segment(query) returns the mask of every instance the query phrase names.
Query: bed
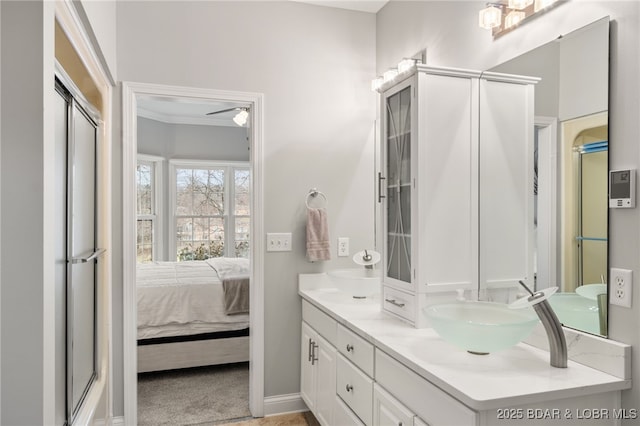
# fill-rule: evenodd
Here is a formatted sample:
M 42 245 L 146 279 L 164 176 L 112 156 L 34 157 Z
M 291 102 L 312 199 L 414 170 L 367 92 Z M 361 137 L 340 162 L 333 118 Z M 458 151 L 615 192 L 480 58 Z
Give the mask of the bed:
M 138 373 L 245 361 L 249 361 L 249 260 L 240 258 L 214 258 L 202 261 L 166 262 L 152 262 L 137 265 L 137 289 L 138 323 L 137 333 L 138 345 Z

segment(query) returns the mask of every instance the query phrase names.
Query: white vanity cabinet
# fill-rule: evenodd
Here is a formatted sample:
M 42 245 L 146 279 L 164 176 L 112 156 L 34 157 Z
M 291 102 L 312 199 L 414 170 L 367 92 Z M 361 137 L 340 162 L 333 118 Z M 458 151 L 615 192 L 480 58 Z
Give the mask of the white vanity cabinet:
M 439 292 L 454 292 L 459 289 L 476 290 L 488 281 L 517 283 L 518 279 L 530 279 L 531 236 L 533 229 L 532 209 L 533 191 L 533 87 L 534 79 L 418 65 L 415 71 L 382 93 L 383 118 L 381 144 L 382 171 L 379 176 L 379 200 L 382 204 L 383 290 L 383 310 L 420 327 L 427 326 L 421 312 L 428 294 Z M 484 256 L 478 252 L 495 250 Z
M 336 356 L 337 352 L 334 346 L 317 331 L 312 326 L 330 331 L 333 327 L 333 338 L 335 334 L 336 322 L 326 315 L 309 305 L 307 310 L 312 314 L 303 317 L 306 321 L 302 321 L 301 342 L 301 373 L 300 392 L 302 398 L 318 420 L 322 425 L 329 426 L 334 424 L 333 414 L 334 415 L 336 379 Z

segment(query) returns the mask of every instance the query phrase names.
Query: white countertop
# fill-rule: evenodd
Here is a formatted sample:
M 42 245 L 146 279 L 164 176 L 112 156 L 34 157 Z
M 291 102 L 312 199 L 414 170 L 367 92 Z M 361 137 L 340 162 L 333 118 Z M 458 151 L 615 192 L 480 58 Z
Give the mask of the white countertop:
M 313 274 L 310 286 L 301 285 L 299 293 L 303 298 L 333 318 L 441 389 L 471 408 L 479 411 L 627 389 L 631 387 L 631 381 L 622 379 L 572 361 L 568 362 L 568 368 L 550 367 L 548 352 L 523 343 L 508 349 L 487 355 L 473 355 L 446 342 L 431 328 L 417 329 L 381 311 L 379 298 L 354 299 L 349 295 L 332 288 L 322 288 L 322 274 Z

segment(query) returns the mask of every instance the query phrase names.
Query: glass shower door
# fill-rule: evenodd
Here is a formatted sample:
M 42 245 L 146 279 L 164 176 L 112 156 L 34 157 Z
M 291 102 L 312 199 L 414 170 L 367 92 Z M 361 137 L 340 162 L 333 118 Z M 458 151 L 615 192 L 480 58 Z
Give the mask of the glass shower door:
M 66 423 L 71 425 L 96 376 L 96 316 L 97 260 L 104 250 L 96 249 L 96 184 L 97 122 L 75 98 L 62 82 L 56 79 L 56 90 L 60 97 L 57 102 L 56 129 L 56 171 L 57 175 L 56 190 L 57 198 L 63 199 L 56 202 L 56 218 L 59 227 L 67 230 L 59 232 L 56 252 L 57 264 L 66 264 L 66 268 L 56 268 L 57 301 L 56 309 L 62 312 L 56 329 L 61 330 L 58 338 L 66 340 L 66 345 L 62 345 L 66 361 L 66 377 L 64 381 L 56 379 L 56 386 L 59 390 L 64 386 L 65 401 L 56 402 L 56 418 L 62 417 L 59 412 L 63 404 Z

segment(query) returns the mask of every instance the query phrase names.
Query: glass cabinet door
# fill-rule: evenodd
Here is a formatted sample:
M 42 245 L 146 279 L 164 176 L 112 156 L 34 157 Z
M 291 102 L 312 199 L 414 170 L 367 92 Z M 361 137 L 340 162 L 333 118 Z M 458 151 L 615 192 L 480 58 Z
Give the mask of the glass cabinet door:
M 391 279 L 410 284 L 411 280 L 411 180 L 411 105 L 412 101 L 411 90 L 412 86 L 408 86 L 403 89 L 385 98 L 385 128 L 383 145 L 387 188 L 386 192 L 385 219 L 385 263 L 386 267 L 385 276 Z

